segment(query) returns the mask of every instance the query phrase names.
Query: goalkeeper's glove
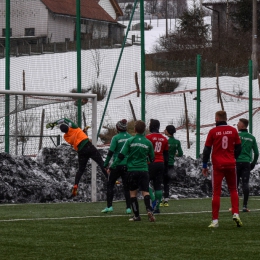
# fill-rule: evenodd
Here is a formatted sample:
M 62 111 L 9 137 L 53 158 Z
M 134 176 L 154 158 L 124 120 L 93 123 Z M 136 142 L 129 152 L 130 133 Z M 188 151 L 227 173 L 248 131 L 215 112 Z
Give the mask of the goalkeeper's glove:
M 49 129 L 49 128 L 53 129 L 57 124 L 58 123 L 48 123 L 47 125 L 46 123 L 46 128 Z
M 78 186 L 76 183 L 73 187 L 72 192 L 72 196 L 77 196 L 78 190 Z

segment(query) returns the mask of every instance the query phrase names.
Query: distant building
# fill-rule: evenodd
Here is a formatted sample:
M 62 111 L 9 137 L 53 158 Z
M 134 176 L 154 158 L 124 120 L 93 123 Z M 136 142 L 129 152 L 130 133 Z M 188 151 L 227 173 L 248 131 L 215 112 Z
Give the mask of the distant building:
M 205 0 L 201 2 L 203 6 L 211 10 L 212 10 L 212 39 L 213 45 L 218 42 L 220 37 L 222 33 L 232 33 L 232 29 L 233 25 L 231 20 L 230 17 L 230 13 L 235 11 L 236 9 L 236 1 L 234 0 Z M 256 0 L 258 1 L 258 9 L 260 9 L 260 0 Z
M 76 38 L 76 0 L 20 0 L 18 1 L 11 1 L 11 28 L 10 33 L 13 41 L 17 40 L 33 39 L 39 42 L 45 43 L 50 42 L 57 42 L 74 41 Z M 117 22 L 118 17 L 123 15 L 122 11 L 119 6 L 116 0 L 81 0 L 81 39 L 89 39 L 108 38 L 116 42 L 122 42 L 125 27 Z M 0 0 L 0 40 L 5 40 L 5 4 L 6 0 Z

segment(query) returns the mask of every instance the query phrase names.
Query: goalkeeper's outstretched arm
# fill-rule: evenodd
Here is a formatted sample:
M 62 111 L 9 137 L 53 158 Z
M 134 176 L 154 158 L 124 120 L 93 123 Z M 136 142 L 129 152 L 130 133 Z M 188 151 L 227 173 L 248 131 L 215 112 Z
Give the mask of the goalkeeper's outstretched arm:
M 46 126 L 47 130 L 49 128 L 53 129 L 53 127 L 57 126 L 55 125 L 65 124 L 72 128 L 78 128 L 77 124 L 76 124 L 70 120 L 66 118 L 62 118 L 55 121 L 56 122 L 48 123 Z

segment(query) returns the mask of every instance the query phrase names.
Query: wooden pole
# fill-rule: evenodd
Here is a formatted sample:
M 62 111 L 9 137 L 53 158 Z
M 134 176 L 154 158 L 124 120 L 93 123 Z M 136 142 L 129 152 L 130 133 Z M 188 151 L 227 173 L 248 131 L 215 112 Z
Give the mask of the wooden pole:
M 23 69 L 23 91 L 25 91 L 25 72 Z M 25 95 L 23 95 L 23 110 L 25 110 L 26 105 L 25 103 L 26 99 L 25 101 Z
M 129 100 L 129 102 L 131 110 L 134 120 L 135 121 L 137 121 L 136 117 L 133 106 L 131 102 L 131 100 Z
M 135 73 L 135 81 L 137 92 L 137 97 L 141 96 L 140 95 L 140 89 L 138 81 L 138 75 L 136 71 Z
M 221 108 L 224 112 L 224 107 L 221 94 L 219 86 L 218 76 L 219 76 L 218 64 L 216 64 L 216 68 L 217 80 L 216 82 L 217 86 L 217 91 L 218 101 L 219 99 L 221 104 Z
M 43 133 L 44 124 L 45 114 L 45 109 L 43 109 L 42 112 L 41 120 L 40 133 L 39 148 L 40 151 L 42 147 Z
M 258 81 L 259 93 L 260 91 L 260 74 L 258 74 Z
M 219 72 L 218 63 L 216 63 L 216 85 L 219 86 Z M 217 103 L 219 103 L 219 99 L 220 99 L 219 95 L 218 86 L 217 89 Z
M 190 149 L 189 133 L 189 123 L 188 112 L 186 98 L 185 92 L 183 95 L 184 99 L 185 113 L 185 123 L 186 127 L 187 139 L 187 148 Z
M 86 127 L 87 126 L 86 121 L 85 111 L 84 113 L 83 111 L 83 117 L 84 127 Z

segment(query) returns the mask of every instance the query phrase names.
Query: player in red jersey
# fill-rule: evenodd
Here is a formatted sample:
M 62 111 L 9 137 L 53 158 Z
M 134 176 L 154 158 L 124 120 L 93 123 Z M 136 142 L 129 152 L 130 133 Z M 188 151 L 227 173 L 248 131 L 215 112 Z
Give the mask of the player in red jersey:
M 149 164 L 149 171 L 150 181 L 152 182 L 154 189 L 154 196 L 152 191 L 150 188 L 150 196 L 153 203 L 154 213 L 160 213 L 159 206 L 160 203 L 162 199 L 162 185 L 164 170 L 164 165 L 168 165 L 168 141 L 166 137 L 160 133 L 159 134 L 160 123 L 158 120 L 152 119 L 151 118 L 149 128 L 150 134 L 149 134 L 145 137 L 152 142 L 154 150 L 155 158 L 153 162 Z
M 219 216 L 220 201 L 222 181 L 225 176 L 228 187 L 230 193 L 232 208 L 233 219 L 238 227 L 242 227 L 242 223 L 239 217 L 239 199 L 237 189 L 236 168 L 236 159 L 239 155 L 241 151 L 241 142 L 237 130 L 233 127 L 227 125 L 227 115 L 225 111 L 217 111 L 215 115 L 216 127 L 210 130 L 208 134 L 203 152 L 203 167 L 202 172 L 204 176 L 208 176 L 208 172 L 207 163 L 211 154 L 213 169 L 211 174 L 212 180 L 212 221 L 209 227 L 214 228 L 219 226 L 218 220 Z

